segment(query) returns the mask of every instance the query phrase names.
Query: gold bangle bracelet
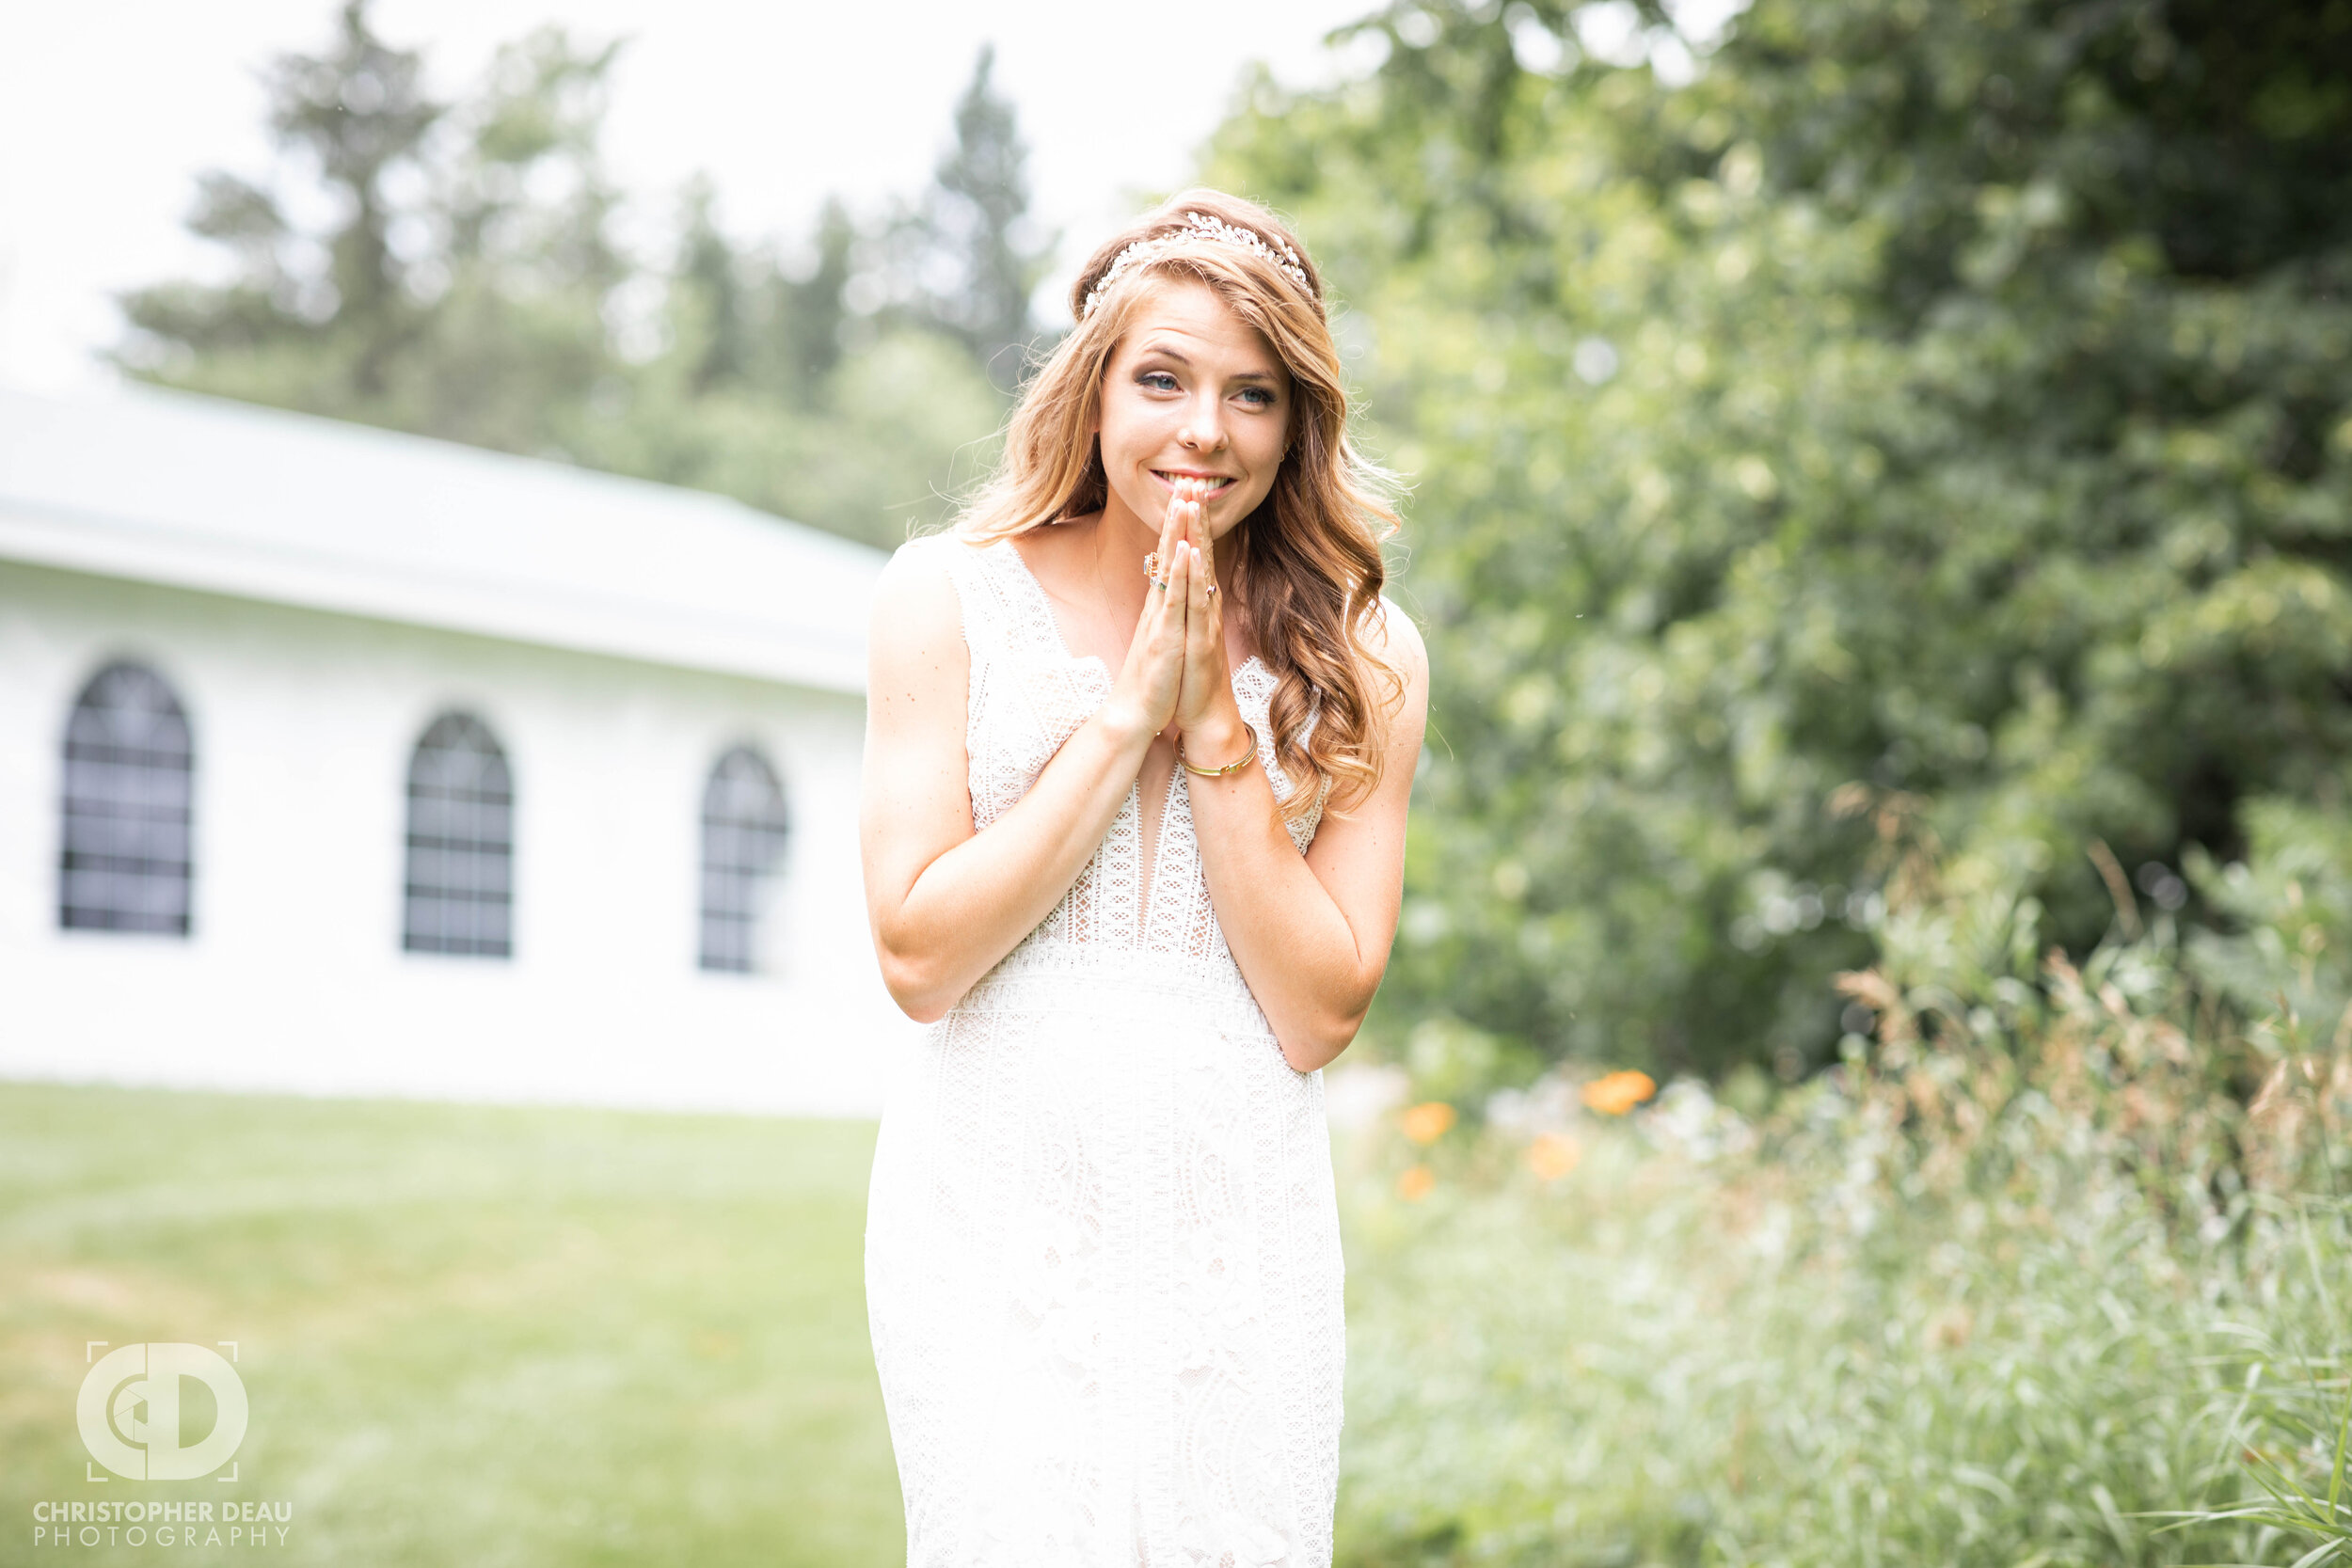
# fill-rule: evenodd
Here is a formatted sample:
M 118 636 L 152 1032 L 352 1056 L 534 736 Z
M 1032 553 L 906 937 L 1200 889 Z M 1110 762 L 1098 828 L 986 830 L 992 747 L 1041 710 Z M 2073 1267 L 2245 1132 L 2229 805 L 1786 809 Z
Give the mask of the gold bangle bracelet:
M 1190 772 L 1202 777 L 1218 777 L 1229 776 L 1241 770 L 1258 757 L 1259 736 L 1253 726 L 1244 720 L 1244 727 L 1248 736 L 1248 748 L 1241 757 L 1222 767 L 1207 768 L 1192 764 L 1185 755 L 1181 742 L 1178 749 L 1179 761 Z

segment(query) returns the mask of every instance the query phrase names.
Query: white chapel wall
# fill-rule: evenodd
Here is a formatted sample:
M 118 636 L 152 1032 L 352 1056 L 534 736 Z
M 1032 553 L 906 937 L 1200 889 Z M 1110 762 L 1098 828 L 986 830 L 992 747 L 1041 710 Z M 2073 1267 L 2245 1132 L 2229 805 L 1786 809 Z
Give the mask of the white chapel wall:
M 0 562 L 0 1075 L 296 1090 L 870 1115 L 912 1031 L 882 993 L 866 936 L 854 838 L 863 707 L 858 698 Z M 114 657 L 145 660 L 168 679 L 188 711 L 197 747 L 194 935 L 188 940 L 59 931 L 56 913 L 60 744 L 69 705 L 87 676 Z M 513 769 L 516 796 L 515 956 L 507 961 L 405 954 L 401 949 L 405 779 L 410 749 L 436 713 L 470 710 L 493 728 Z M 709 768 L 731 744 L 757 745 L 784 779 L 794 824 L 770 975 L 710 974 L 697 968 L 700 800 Z

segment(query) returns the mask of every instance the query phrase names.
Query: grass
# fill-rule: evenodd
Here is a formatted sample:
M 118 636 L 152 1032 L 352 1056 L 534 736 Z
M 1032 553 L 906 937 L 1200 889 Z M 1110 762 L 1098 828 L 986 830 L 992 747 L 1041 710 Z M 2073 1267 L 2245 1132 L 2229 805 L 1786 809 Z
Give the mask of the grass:
M 0 1511 L 8 1520 L 0 1562 L 29 1543 L 33 1504 L 41 1499 L 204 1497 L 292 1501 L 294 1525 L 273 1560 L 292 1564 L 882 1564 L 904 1559 L 898 1492 L 865 1326 L 860 1255 L 872 1127 L 863 1124 L 0 1085 Z M 236 1340 L 252 1409 L 236 1482 L 88 1483 L 72 1410 L 88 1340 Z M 76 1564 L 151 1561 L 155 1546 L 72 1547 Z
M 1550 1162 L 1530 1161 L 1533 1123 L 1394 1117 L 1337 1142 L 1350 1273 L 1349 1386 L 1339 1529 L 1339 1568 L 1941 1563 L 1990 1568 L 2294 1561 L 2338 1526 L 2295 1522 L 2295 1487 L 2332 1510 L 2342 1497 L 2344 1370 L 2352 1364 L 2352 1213 L 2338 1200 L 2225 1196 L 2196 1212 L 2036 1089 L 2010 1093 L 1959 1160 L 1923 1163 L 1884 1085 L 1857 1100 L 1821 1082 L 1750 1125 L 1686 1084 L 1628 1118 L 1554 1108 Z M 274 1561 L 347 1564 L 888 1564 L 903 1560 L 898 1491 L 865 1328 L 859 1259 L 869 1125 L 0 1085 L 0 1505 L 13 1519 L 0 1562 L 67 1560 L 23 1547 L 36 1500 L 204 1497 L 292 1501 L 294 1527 Z M 237 1482 L 88 1483 L 72 1414 L 87 1340 L 237 1340 L 253 1412 Z M 74 1547 L 74 1563 L 145 1562 L 151 1547 Z
M 2328 1197 L 2237 1197 L 2185 1227 L 2172 1195 L 2150 1189 L 2046 1101 L 2022 1095 L 1963 1175 L 1936 1183 L 1892 1124 L 1820 1083 L 1785 1106 L 1757 1135 L 1689 1084 L 1629 1121 L 1571 1115 L 1564 1131 L 1583 1157 L 1549 1180 L 1531 1169 L 1525 1137 L 1461 1126 L 1421 1149 L 1394 1132 L 1349 1148 L 1350 1381 L 1341 1496 L 1340 1568 L 1692 1564 L 1947 1564 L 1980 1568 L 2294 1562 L 2352 1524 L 2352 1501 L 2328 1524 L 2329 1488 L 2343 1497 L 2346 1367 L 2352 1364 L 2352 1210 Z

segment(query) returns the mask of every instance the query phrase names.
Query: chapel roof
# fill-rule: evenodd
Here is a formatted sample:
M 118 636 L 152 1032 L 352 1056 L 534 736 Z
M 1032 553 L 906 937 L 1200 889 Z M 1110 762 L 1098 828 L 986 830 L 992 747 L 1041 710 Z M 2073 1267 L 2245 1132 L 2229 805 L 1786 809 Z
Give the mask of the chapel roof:
M 864 689 L 866 618 L 882 552 L 716 496 L 285 411 L 141 386 L 100 396 L 66 400 L 0 388 L 0 559 L 843 692 Z

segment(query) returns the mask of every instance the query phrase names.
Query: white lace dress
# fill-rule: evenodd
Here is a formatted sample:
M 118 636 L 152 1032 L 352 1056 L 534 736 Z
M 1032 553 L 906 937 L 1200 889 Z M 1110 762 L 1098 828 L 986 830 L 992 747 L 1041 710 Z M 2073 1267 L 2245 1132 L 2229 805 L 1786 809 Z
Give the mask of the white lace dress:
M 1102 844 L 1055 911 L 929 1031 L 885 1112 L 872 1174 L 866 1258 L 870 1328 L 905 1498 L 911 1568 L 1317 1568 L 1329 1563 L 1342 1409 L 1343 1269 L 1321 1077 L 1290 1069 L 1225 944 L 1203 878 L 1183 769 L 1171 779 L 1148 869 L 1138 791 L 1133 787 Z M 977 549 L 943 536 L 906 546 L 936 552 L 957 588 L 970 657 L 967 738 L 973 818 L 984 832 L 1029 789 L 1049 758 L 1110 692 L 1104 661 L 1069 654 L 1044 594 L 1009 543 Z M 1289 791 L 1269 746 L 1273 675 L 1254 657 L 1234 673 L 1234 690 L 1278 797 Z M 1304 853 L 1321 800 L 1291 832 Z

